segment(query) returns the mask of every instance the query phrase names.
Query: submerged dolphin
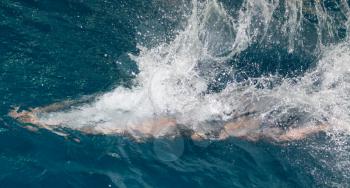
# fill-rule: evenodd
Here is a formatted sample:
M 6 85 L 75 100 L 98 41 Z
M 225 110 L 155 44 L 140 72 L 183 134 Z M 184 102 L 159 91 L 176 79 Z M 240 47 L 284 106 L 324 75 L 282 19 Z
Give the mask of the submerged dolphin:
M 74 128 L 64 126 L 62 121 L 50 121 L 44 122 L 40 120 L 40 114 L 62 110 L 73 102 L 63 102 L 61 103 L 55 103 L 49 106 L 20 111 L 16 108 L 9 112 L 9 116 L 19 121 L 19 122 L 33 125 L 28 127 L 33 131 L 33 127 L 46 129 L 62 136 L 67 136 L 68 134 L 61 129 L 66 128 L 77 130 L 87 134 L 96 135 L 127 135 L 139 140 L 152 137 L 159 137 L 167 135 L 176 134 L 174 130 L 179 128 L 187 130 L 193 140 L 198 140 L 211 139 L 222 140 L 231 137 L 235 137 L 251 141 L 256 141 L 260 139 L 266 139 L 275 142 L 283 142 L 303 139 L 310 135 L 329 130 L 329 125 L 322 123 L 309 123 L 306 125 L 302 125 L 285 128 L 278 127 L 274 125 L 266 125 L 261 118 L 248 113 L 226 121 L 215 122 L 215 124 L 220 124 L 217 129 L 211 132 L 202 132 L 189 128 L 192 126 L 181 126 L 177 121 L 176 117 L 154 117 L 149 119 L 145 119 L 136 123 L 131 123 L 120 127 L 119 122 L 114 122 L 116 126 L 103 126 L 97 124 L 93 126 L 89 125 Z

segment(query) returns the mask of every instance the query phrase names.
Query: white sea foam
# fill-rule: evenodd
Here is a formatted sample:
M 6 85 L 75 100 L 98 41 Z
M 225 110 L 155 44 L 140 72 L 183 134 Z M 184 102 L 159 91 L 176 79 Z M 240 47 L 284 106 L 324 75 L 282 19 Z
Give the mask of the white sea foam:
M 315 1 L 313 6 L 300 0 L 289 0 L 283 3 L 277 0 L 245 0 L 236 16 L 231 16 L 223 4 L 215 0 L 198 1 L 193 0 L 192 12 L 188 17 L 183 30 L 178 32 L 174 40 L 168 43 L 160 43 L 157 47 L 149 48 L 139 46 L 140 54 L 136 56 L 130 55 L 133 60 L 137 63 L 140 71 L 135 80 L 135 84 L 131 89 L 119 87 L 98 97 L 91 103 L 78 106 L 68 110 L 45 113 L 40 114 L 39 122 L 44 124 L 61 126 L 79 130 L 86 128 L 92 128 L 94 132 L 107 133 L 117 133 L 142 129 L 144 122 L 157 117 L 166 117 L 175 118 L 178 123 L 185 125 L 197 132 L 204 133 L 210 132 L 211 124 L 205 122 L 218 121 L 227 121 L 240 114 L 251 112 L 265 124 L 279 126 L 300 126 L 319 123 L 328 125 L 332 128 L 327 133 L 333 142 L 333 146 L 311 146 L 318 151 L 331 151 L 337 160 L 333 168 L 345 176 L 350 174 L 349 169 L 349 148 L 347 140 L 350 133 L 350 46 L 349 39 L 339 42 L 335 42 L 336 25 L 339 21 L 322 6 L 319 1 Z M 316 43 L 313 47 L 313 55 L 320 54 L 316 66 L 298 77 L 290 78 L 284 78 L 277 76 L 266 76 L 242 83 L 238 82 L 229 82 L 221 92 L 207 92 L 209 83 L 215 79 L 222 67 L 226 68 L 232 73 L 237 72 L 223 63 L 245 50 L 253 43 L 269 39 L 271 44 L 287 41 L 287 47 L 290 54 L 296 49 L 311 50 L 304 45 L 306 39 Z M 318 20 L 315 29 L 315 35 L 307 34 L 311 29 L 305 29 L 304 13 L 313 14 Z M 284 19 L 280 18 L 280 31 L 269 31 L 271 24 L 278 24 L 273 15 L 282 4 L 285 8 Z M 347 18 L 350 14 L 350 10 L 346 1 L 342 0 L 340 4 L 341 14 Z M 270 82 L 275 83 L 275 87 L 256 87 Z M 349 21 L 345 20 L 343 24 L 349 29 Z M 162 130 L 158 130 L 155 136 L 162 135 Z M 274 32 L 283 34 L 277 37 Z
M 292 113 L 300 113 L 306 117 L 302 120 L 306 122 L 314 121 L 327 122 L 338 127 L 346 127 L 350 120 L 349 114 L 348 85 L 348 74 L 350 63 L 349 46 L 347 42 L 326 47 L 322 41 L 322 31 L 330 17 L 317 3 L 312 10 L 319 19 L 319 48 L 323 53 L 316 68 L 306 73 L 301 78 L 286 79 L 278 86 L 271 89 L 258 89 L 255 84 L 229 83 L 224 90 L 218 93 L 208 93 L 207 88 L 210 80 L 214 79 L 217 74 L 217 69 L 226 60 L 246 49 L 251 43 L 262 40 L 269 35 L 268 31 L 269 25 L 272 21 L 274 12 L 281 2 L 274 0 L 248 0 L 244 1 L 236 17 L 231 17 L 222 4 L 215 0 L 199 1 L 193 0 L 192 12 L 188 17 L 184 30 L 179 32 L 175 39 L 169 43 L 162 43 L 155 47 L 150 49 L 139 46 L 140 54 L 136 56 L 129 55 L 138 65 L 140 71 L 135 81 L 135 86 L 131 89 L 120 87 L 97 98 L 94 102 L 80 106 L 70 110 L 42 114 L 40 121 L 46 124 L 58 124 L 62 126 L 79 129 L 87 126 L 103 130 L 121 130 L 126 129 L 128 125 L 158 116 L 168 116 L 175 117 L 179 123 L 187 124 L 193 128 L 202 129 L 201 122 L 216 120 L 226 120 L 232 118 L 235 114 L 244 113 L 254 109 L 262 119 L 276 123 L 287 117 Z M 302 19 L 303 5 L 302 1 L 289 1 L 284 4 L 286 20 L 281 29 L 288 38 L 290 53 L 295 47 L 295 41 L 302 28 Z M 259 83 L 269 80 L 282 79 L 273 77 L 258 78 Z M 326 30 L 333 34 L 333 30 L 330 25 Z

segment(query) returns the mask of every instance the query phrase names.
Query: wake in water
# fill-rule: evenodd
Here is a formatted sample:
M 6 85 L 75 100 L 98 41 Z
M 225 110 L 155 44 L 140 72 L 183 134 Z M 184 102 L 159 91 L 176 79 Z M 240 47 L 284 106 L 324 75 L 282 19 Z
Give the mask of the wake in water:
M 309 135 L 322 131 L 331 134 L 337 132 L 348 133 L 350 117 L 349 111 L 350 103 L 349 97 L 350 87 L 350 44 L 348 40 L 348 29 L 350 25 L 347 19 L 350 13 L 348 3 L 344 0 L 337 1 L 333 9 L 327 8 L 325 2 L 292 0 L 288 1 L 268 0 L 247 0 L 236 3 L 237 10 L 228 11 L 226 3 L 213 0 L 202 1 L 192 0 L 192 12 L 188 16 L 183 30 L 179 31 L 173 41 L 150 48 L 139 46 L 140 51 L 139 55 L 129 55 L 137 63 L 140 71 L 132 88 L 119 87 L 110 92 L 97 97 L 93 102 L 76 105 L 69 103 L 57 104 L 42 108 L 36 108 L 30 111 L 17 112 L 17 108 L 9 114 L 25 123 L 31 123 L 62 134 L 62 127 L 94 134 L 128 134 L 136 138 L 157 137 L 172 134 L 180 127 L 189 131 L 194 139 L 224 139 L 230 136 L 240 137 L 252 140 L 264 138 L 280 141 L 302 139 Z M 300 74 L 284 74 L 278 70 L 262 73 L 257 62 L 261 57 L 254 57 L 254 52 L 270 52 L 274 47 L 286 53 L 283 57 L 278 54 L 267 61 L 282 63 L 294 54 L 300 54 L 307 59 L 317 59 L 316 64 L 308 64 L 308 69 Z M 292 67 L 293 62 L 289 62 L 287 67 Z M 256 69 L 255 72 L 244 68 Z

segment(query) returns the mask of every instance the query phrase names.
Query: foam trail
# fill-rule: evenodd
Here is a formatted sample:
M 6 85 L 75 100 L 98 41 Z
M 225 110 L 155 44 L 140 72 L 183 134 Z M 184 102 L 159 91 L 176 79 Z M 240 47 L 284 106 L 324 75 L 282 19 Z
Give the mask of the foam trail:
M 337 6 L 330 8 L 326 6 L 324 0 L 243 0 L 236 10 L 230 10 L 225 3 L 217 0 L 192 0 L 192 8 L 182 28 L 172 41 L 149 48 L 138 46 L 140 54 L 130 56 L 137 64 L 140 70 L 131 89 L 119 87 L 98 97 L 93 101 L 79 105 L 74 105 L 64 110 L 49 110 L 41 108 L 34 112 L 37 117 L 32 117 L 33 113 L 26 114 L 22 117 L 23 122 L 31 122 L 53 131 L 62 127 L 89 133 L 108 134 L 121 134 L 126 132 L 140 138 L 148 136 L 158 137 L 176 131 L 175 126 L 180 124 L 198 135 L 209 139 L 226 138 L 230 136 L 243 137 L 255 140 L 262 136 L 278 140 L 304 139 L 309 133 L 316 133 L 319 128 L 326 132 L 327 144 L 321 146 L 318 142 L 307 146 L 311 154 L 316 153 L 323 155 L 325 151 L 332 156 L 332 163 L 327 158 L 324 165 L 343 177 L 348 182 L 350 173 L 349 167 L 350 107 L 350 40 L 349 36 L 350 20 L 350 9 L 347 0 L 334 1 Z M 234 79 L 230 82 L 224 83 L 225 87 L 218 91 L 209 91 L 209 85 L 222 83 L 218 75 L 224 73 L 234 78 L 241 70 L 235 69 L 235 65 L 229 64 L 237 61 L 244 52 L 249 51 L 251 47 L 266 49 L 273 47 L 287 51 L 291 55 L 303 52 L 301 56 L 311 56 L 316 58 L 314 65 L 301 75 L 290 77 L 284 77 L 277 74 L 252 77 L 243 81 Z M 12 117 L 20 117 L 21 113 L 12 113 Z M 243 63 L 256 63 L 249 59 Z
M 139 46 L 140 54 L 131 58 L 138 64 L 140 72 L 135 79 L 135 85 L 130 89 L 121 87 L 97 97 L 95 101 L 82 105 L 74 106 L 70 109 L 38 113 L 37 124 L 46 125 L 50 127 L 64 127 L 91 133 L 111 134 L 128 132 L 137 136 L 140 132 L 154 136 L 162 136 L 170 131 L 161 129 L 167 124 L 171 132 L 176 124 L 182 124 L 196 133 L 213 138 L 217 136 L 213 134 L 218 126 L 223 129 L 224 124 L 219 122 L 236 122 L 243 129 L 235 132 L 227 129 L 228 136 L 238 136 L 247 135 L 256 140 L 258 134 L 273 138 L 280 138 L 282 134 L 294 129 L 315 132 L 313 128 L 322 125 L 327 125 L 327 134 L 334 143 L 331 147 L 339 162 L 335 170 L 350 175 L 347 162 L 349 158 L 346 142 L 350 133 L 350 66 L 349 19 L 350 11 L 346 0 L 340 1 L 340 11 L 336 13 L 327 10 L 320 1 L 309 1 L 245 0 L 234 15 L 227 11 L 224 4 L 214 0 L 200 1 L 192 0 L 192 9 L 183 28 L 170 43 L 160 43 L 157 47 L 149 48 Z M 277 75 L 251 78 L 243 82 L 233 81 L 225 85 L 225 89 L 215 92 L 208 92 L 208 84 L 221 82 L 216 77 L 223 69 L 234 76 L 236 70 L 226 62 L 257 44 L 264 48 L 274 45 L 284 46 L 290 54 L 298 50 L 319 57 L 315 65 L 302 75 L 288 78 Z M 253 118 L 239 123 L 239 119 L 242 115 Z M 345 28 L 345 38 L 337 34 Z M 305 138 L 304 134 L 298 134 L 299 138 Z M 307 15 L 317 20 L 307 19 Z M 251 127 L 243 127 L 246 123 Z M 320 149 L 324 151 L 330 147 Z M 272 83 L 273 87 L 267 87 Z
M 120 87 L 97 98 L 95 102 L 77 107 L 67 111 L 60 111 L 40 114 L 40 123 L 57 124 L 75 129 L 81 129 L 87 127 L 104 130 L 126 129 L 127 125 L 157 116 L 170 116 L 176 118 L 179 123 L 189 124 L 195 128 L 203 122 L 214 120 L 227 120 L 241 114 L 251 111 L 249 108 L 255 109 L 261 119 L 276 122 L 279 117 L 285 118 L 292 109 L 299 111 L 308 111 L 310 117 L 305 117 L 305 121 L 312 119 L 319 121 L 326 119 L 333 124 L 332 119 L 342 119 L 344 124 L 348 121 L 343 100 L 336 103 L 328 100 L 340 96 L 335 94 L 345 87 L 337 87 L 332 90 L 325 90 L 330 85 L 337 69 L 329 64 L 336 60 L 327 60 L 335 53 L 346 55 L 348 47 L 337 47 L 338 52 L 331 52 L 325 53 L 324 58 L 319 62 L 316 70 L 307 74 L 298 80 L 298 84 L 290 85 L 288 79 L 284 80 L 281 85 L 272 89 L 257 89 L 256 84 L 242 84 L 234 82 L 226 86 L 226 89 L 218 93 L 207 93 L 208 85 L 217 75 L 224 62 L 248 48 L 251 44 L 268 39 L 277 42 L 287 35 L 289 53 L 298 46 L 295 42 L 301 34 L 303 24 L 305 24 L 301 18 L 305 10 L 303 1 L 292 1 L 284 2 L 285 15 L 288 19 L 283 21 L 274 19 L 273 15 L 282 5 L 283 1 L 269 0 L 245 0 L 235 16 L 231 16 L 226 10 L 224 5 L 215 0 L 200 1 L 192 0 L 192 12 L 188 17 L 186 25 L 170 43 L 162 43 L 155 47 L 150 49 L 140 46 L 140 55 L 131 57 L 138 63 L 140 72 L 137 76 L 135 86 L 131 89 Z M 310 11 L 319 18 L 317 25 L 320 50 L 324 48 L 324 34 L 320 30 L 327 30 L 327 38 L 334 38 L 333 32 L 334 27 L 328 23 L 331 17 L 316 0 L 315 5 Z M 281 36 L 274 39 L 269 36 L 273 35 L 269 29 L 271 22 L 282 22 Z M 325 76 L 323 84 L 330 82 L 327 86 L 323 86 L 316 91 L 311 91 L 315 84 L 311 81 L 319 74 Z M 274 83 L 275 77 L 257 79 L 259 83 L 269 80 Z M 340 98 L 347 101 L 346 94 Z M 326 108 L 333 107 L 332 113 Z M 293 88 L 297 88 L 297 92 L 292 92 Z M 311 100 L 308 91 L 313 94 Z M 301 104 L 305 109 L 300 109 Z M 346 46 L 347 42 L 341 45 Z M 236 71 L 230 68 L 231 72 Z

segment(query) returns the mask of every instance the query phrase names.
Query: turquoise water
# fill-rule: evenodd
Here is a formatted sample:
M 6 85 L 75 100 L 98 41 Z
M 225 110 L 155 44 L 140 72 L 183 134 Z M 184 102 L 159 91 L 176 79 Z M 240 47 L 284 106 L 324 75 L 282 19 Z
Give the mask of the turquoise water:
M 349 140 L 345 133 L 335 134 L 338 139 L 333 139 L 332 134 L 320 133 L 299 141 L 277 144 L 265 140 L 254 142 L 234 138 L 218 141 L 193 141 L 185 134 L 176 139 L 156 138 L 139 143 L 127 137 L 119 136 L 91 136 L 71 129 L 72 138 L 64 138 L 45 130 L 33 132 L 23 128 L 22 124 L 10 118 L 7 114 L 14 106 L 20 106 L 22 110 L 31 107 L 43 106 L 68 99 L 78 100 L 86 96 L 95 97 L 119 87 L 131 88 L 135 85 L 134 81 L 140 69 L 135 61 L 128 55 L 140 56 L 142 46 L 152 49 L 163 43 L 171 44 L 182 30 L 186 30 L 193 7 L 193 1 L 153 0 L 146 1 L 138 0 L 78 0 L 1 0 L 0 5 L 0 187 L 159 187 L 346 187 L 350 185 L 349 160 Z M 315 69 L 322 58 L 326 47 L 341 44 L 347 45 L 347 18 L 344 7 L 348 6 L 349 2 L 338 0 L 324 0 L 321 7 L 330 18 L 323 21 L 328 24 L 319 24 L 321 17 L 316 12 L 316 1 L 304 1 L 301 28 L 286 27 L 288 32 L 298 34 L 287 36 L 279 29 L 291 15 L 286 15 L 284 8 L 276 8 L 268 27 L 264 27 L 264 22 L 254 21 L 250 23 L 259 32 L 247 32 L 251 41 L 247 46 L 236 53 L 230 55 L 229 44 L 239 34 L 234 34 L 226 27 L 220 28 L 209 20 L 224 25 L 221 10 L 235 18 L 239 16 L 240 9 L 247 2 L 251 2 L 253 6 L 255 1 L 236 1 L 224 0 L 215 2 L 222 8 L 211 9 L 208 24 L 199 28 L 201 38 L 208 43 L 206 47 L 215 58 L 222 58 L 220 66 L 206 67 L 205 61 L 215 61 L 208 59 L 203 60 L 203 73 L 207 79 L 208 88 L 204 93 L 219 93 L 230 83 L 235 82 L 244 84 L 248 81 L 255 83 L 257 79 L 267 76 L 278 78 L 262 85 L 256 83 L 255 88 L 273 88 L 287 79 L 296 82 L 309 71 Z M 252 20 L 258 20 L 266 15 L 251 11 Z M 290 114 L 284 122 L 292 121 L 298 114 Z M 345 86 L 349 84 L 344 76 L 342 82 Z M 268 5 L 271 1 L 259 1 Z M 209 71 L 216 74 L 209 77 Z M 350 53 L 346 50 L 338 53 Z M 294 40 L 294 47 L 289 45 Z M 343 105 L 349 101 L 341 101 Z M 73 138 L 79 138 L 79 143 Z

